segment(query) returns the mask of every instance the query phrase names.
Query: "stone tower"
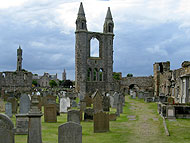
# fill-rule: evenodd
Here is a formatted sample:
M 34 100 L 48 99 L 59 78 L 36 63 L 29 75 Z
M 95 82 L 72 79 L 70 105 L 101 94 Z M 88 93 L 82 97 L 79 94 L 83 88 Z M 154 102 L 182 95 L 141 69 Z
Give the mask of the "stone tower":
M 20 46 L 19 47 L 17 50 L 17 71 L 21 71 L 22 69 L 22 59 L 23 61 L 22 56 L 22 50 Z
M 103 28 L 103 33 L 97 32 L 91 32 L 87 30 L 87 23 L 82 3 L 80 3 L 80 9 L 79 7 L 78 15 L 76 21 L 76 29 L 75 36 L 76 34 L 75 53 L 75 85 L 76 91 L 82 93 L 80 94 L 84 96 L 87 94 L 91 94 L 97 90 L 108 92 L 113 89 L 112 87 L 113 77 L 112 79 L 113 67 L 113 42 L 114 36 L 113 32 L 114 24 L 111 12 L 109 7 L 107 13 L 105 20 Z M 99 55 L 95 57 L 91 55 L 92 50 L 91 52 L 93 46 L 91 40 L 92 42 L 95 38 L 98 43 L 96 47 L 99 54 Z
M 66 81 L 66 72 L 64 68 L 64 72 L 62 74 L 62 80 Z

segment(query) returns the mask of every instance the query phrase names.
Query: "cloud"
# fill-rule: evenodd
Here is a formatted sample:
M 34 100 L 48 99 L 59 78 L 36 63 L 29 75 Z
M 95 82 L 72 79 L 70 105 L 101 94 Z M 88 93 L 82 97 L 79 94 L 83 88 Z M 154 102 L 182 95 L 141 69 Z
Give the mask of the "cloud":
M 102 32 L 107 9 L 107 7 L 111 7 L 112 14 L 114 22 L 114 31 L 115 35 L 114 42 L 114 71 L 121 72 L 125 75 L 128 73 L 132 73 L 135 75 L 148 75 L 153 74 L 152 67 L 153 62 L 170 60 L 171 62 L 172 68 L 178 68 L 183 60 L 189 60 L 190 30 L 190 14 L 189 10 L 190 2 L 189 0 L 161 0 L 157 1 L 153 0 L 104 0 L 83 0 L 83 4 L 86 16 L 88 29 L 90 31 Z M 56 72 L 60 75 L 65 67 L 68 72 L 68 77 L 74 80 L 75 60 L 75 23 L 80 2 L 79 0 L 10 0 L 2 1 L 0 0 L 0 44 L 1 48 L 0 67 L 0 71 L 9 70 L 16 70 L 16 50 L 20 44 L 23 49 L 23 67 L 28 70 L 37 73 L 49 72 L 53 74 Z

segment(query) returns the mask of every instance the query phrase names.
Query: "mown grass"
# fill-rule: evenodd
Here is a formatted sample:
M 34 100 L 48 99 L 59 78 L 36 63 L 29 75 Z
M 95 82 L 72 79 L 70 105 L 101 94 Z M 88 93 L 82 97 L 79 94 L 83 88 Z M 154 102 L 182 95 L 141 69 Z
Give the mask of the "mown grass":
M 163 125 L 162 118 L 158 115 L 157 110 L 157 103 L 146 103 L 142 100 L 134 99 L 130 99 L 130 97 L 126 97 L 126 101 L 125 105 L 123 109 L 123 114 L 120 114 L 116 121 L 110 121 L 110 131 L 106 133 L 93 133 L 93 122 L 81 122 L 82 128 L 82 135 L 83 143 L 139 143 L 147 143 L 151 142 L 158 143 L 190 143 L 190 119 L 178 119 L 175 121 L 170 121 L 166 120 L 167 125 L 171 136 L 166 136 Z M 42 135 L 43 143 L 58 143 L 58 128 L 61 124 L 66 123 L 67 117 L 66 113 L 59 116 L 57 116 L 57 123 L 44 123 L 44 117 L 41 118 L 42 124 Z M 158 130 L 158 135 L 151 134 L 149 135 L 136 133 L 140 128 L 140 124 L 145 122 L 157 128 L 152 128 Z M 27 143 L 27 135 L 15 135 L 15 143 Z M 145 113 L 147 117 L 154 116 L 158 118 L 158 121 L 154 121 L 151 117 L 146 121 L 142 121 L 142 117 Z M 129 115 L 136 115 L 136 121 L 131 121 L 126 117 Z M 141 111 L 129 109 L 132 107 L 139 107 L 136 105 L 140 105 Z M 13 116 L 12 120 L 15 124 L 16 121 L 15 116 Z M 115 113 L 116 111 L 115 109 L 111 109 L 111 113 Z

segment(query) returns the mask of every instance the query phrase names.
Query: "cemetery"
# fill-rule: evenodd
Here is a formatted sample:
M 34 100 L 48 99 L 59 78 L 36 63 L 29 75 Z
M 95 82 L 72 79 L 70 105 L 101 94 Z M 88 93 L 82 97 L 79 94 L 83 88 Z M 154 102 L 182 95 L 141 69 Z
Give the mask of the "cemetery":
M 63 87 L 61 81 L 57 79 L 57 75 L 52 75 L 45 72 L 43 76 L 33 75 L 32 73 L 22 69 L 22 50 L 20 46 L 17 50 L 17 67 L 16 71 L 10 72 L 0 72 L 0 143 L 118 143 L 148 143 L 152 142 L 159 143 L 186 143 L 190 142 L 190 99 L 189 90 L 190 84 L 189 80 L 190 74 L 190 61 L 184 61 L 181 68 L 176 70 L 170 70 L 170 62 L 156 62 L 153 66 L 154 71 L 153 76 L 148 76 L 134 77 L 130 75 L 126 77 L 122 77 L 122 73 L 113 72 L 113 57 L 114 23 L 110 7 L 108 7 L 103 26 L 103 32 L 96 32 L 88 31 L 85 12 L 81 1 L 76 19 L 75 42 L 75 85 Z M 99 43 L 99 54 L 96 58 L 90 54 L 91 46 L 91 40 L 96 39 Z M 66 72 L 64 68 L 63 78 L 66 83 Z M 114 74 L 119 75 L 114 79 Z M 34 84 L 32 78 L 36 80 Z M 58 82 L 61 85 L 57 86 Z

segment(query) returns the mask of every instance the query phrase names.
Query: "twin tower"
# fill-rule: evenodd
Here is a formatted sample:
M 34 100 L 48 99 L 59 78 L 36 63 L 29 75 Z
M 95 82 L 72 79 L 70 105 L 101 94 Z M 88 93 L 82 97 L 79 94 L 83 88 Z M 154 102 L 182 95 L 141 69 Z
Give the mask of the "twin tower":
M 114 36 L 113 32 L 114 24 L 111 12 L 109 7 L 107 13 L 105 20 L 103 28 L 103 33 L 95 32 L 91 32 L 87 30 L 87 23 L 84 10 L 83 8 L 83 4 L 81 2 L 76 21 L 76 29 L 75 36 L 76 34 L 75 53 L 75 85 L 76 91 L 80 93 L 83 97 L 87 95 L 90 95 L 98 89 L 100 91 L 105 92 L 109 92 L 113 90 L 113 42 Z M 91 55 L 91 51 L 93 46 L 92 45 L 91 46 L 93 38 L 97 40 L 99 44 L 97 46 L 99 54 L 99 55 L 95 57 Z

